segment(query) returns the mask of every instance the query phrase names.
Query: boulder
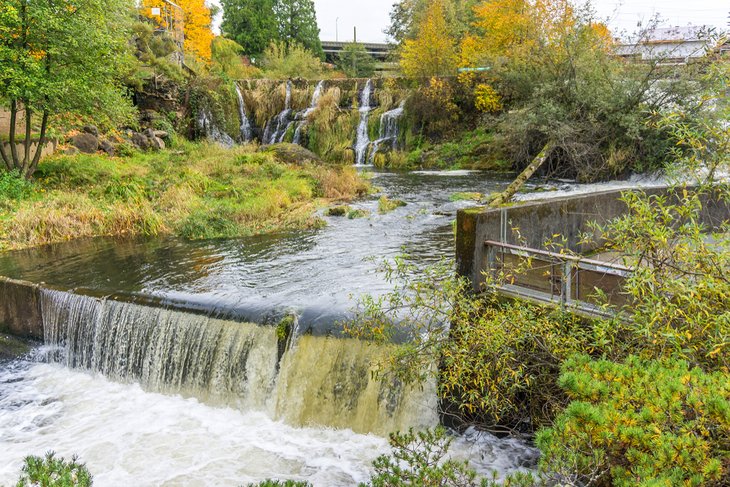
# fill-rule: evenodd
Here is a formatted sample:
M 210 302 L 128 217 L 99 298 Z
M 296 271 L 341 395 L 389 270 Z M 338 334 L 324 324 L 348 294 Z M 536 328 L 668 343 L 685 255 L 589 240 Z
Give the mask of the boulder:
M 63 150 L 63 154 L 71 156 L 76 155 L 80 153 L 79 149 L 73 146 L 70 146 Z
M 134 132 L 131 137 L 131 141 L 138 149 L 143 150 L 147 150 L 150 146 L 150 141 L 148 137 L 142 133 Z
M 88 154 L 92 154 L 98 151 L 99 147 L 99 139 L 95 136 L 89 133 L 81 133 L 70 138 L 70 143 L 80 151 Z
M 115 156 L 116 149 L 115 145 L 111 142 L 107 140 L 104 140 L 100 142 L 100 149 L 110 156 L 111 157 Z
M 168 132 L 161 130 L 154 130 L 153 132 L 154 136 L 160 138 L 160 139 L 164 139 L 168 137 L 169 136 Z
M 99 132 L 97 127 L 93 125 L 87 125 L 82 128 L 82 132 L 90 134 L 96 137 L 100 136 L 99 135 Z
M 312 163 L 319 164 L 323 163 L 321 158 L 311 151 L 299 145 L 288 143 L 279 143 L 263 147 L 258 150 L 265 152 L 270 152 L 274 154 L 278 160 L 285 163 L 292 164 L 297 164 Z
M 153 136 L 148 138 L 149 142 L 150 148 L 156 151 L 163 150 L 165 149 L 165 143 L 161 138 Z

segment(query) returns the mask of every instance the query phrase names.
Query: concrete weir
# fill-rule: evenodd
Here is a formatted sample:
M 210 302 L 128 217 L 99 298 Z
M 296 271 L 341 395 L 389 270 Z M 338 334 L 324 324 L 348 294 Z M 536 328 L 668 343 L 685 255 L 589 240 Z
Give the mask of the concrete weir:
M 521 203 L 513 206 L 493 209 L 479 208 L 460 210 L 457 215 L 456 248 L 457 273 L 471 280 L 474 290 L 479 292 L 484 282 L 483 272 L 487 269 L 488 259 L 486 241 L 491 241 L 545 250 L 545 243 L 557 234 L 565 238 L 565 248 L 579 254 L 585 254 L 597 249 L 602 243 L 599 237 L 588 243 L 581 241 L 581 235 L 587 232 L 592 221 L 602 224 L 626 213 L 627 208 L 620 196 L 627 191 L 623 189 Z M 718 228 L 721 223 L 730 219 L 730 204 L 715 196 L 704 194 L 702 198 L 703 209 L 699 221 L 709 229 Z M 675 189 L 667 186 L 641 189 L 649 195 L 676 197 Z
M 43 340 L 43 326 L 41 306 L 41 289 L 39 285 L 24 281 L 10 279 L 0 276 L 0 331 L 4 331 L 20 337 Z

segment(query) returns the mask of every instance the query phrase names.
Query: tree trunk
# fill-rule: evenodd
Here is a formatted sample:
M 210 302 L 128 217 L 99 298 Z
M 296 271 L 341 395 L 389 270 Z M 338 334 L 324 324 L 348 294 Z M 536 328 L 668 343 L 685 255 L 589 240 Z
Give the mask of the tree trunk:
M 30 152 L 32 141 L 32 110 L 28 108 L 27 103 L 24 102 L 25 114 L 25 130 L 24 149 L 24 153 L 23 160 L 21 166 L 21 172 L 25 173 L 26 169 L 29 165 L 30 161 Z
M 12 164 L 14 169 L 19 169 L 19 159 L 16 144 L 16 138 L 15 140 L 16 133 L 17 111 L 17 101 L 12 99 L 11 103 L 10 126 L 9 140 L 12 158 Z
M 498 207 L 510 201 L 514 195 L 544 163 L 547 159 L 548 154 L 552 146 L 552 142 L 548 142 L 533 160 L 515 179 L 504 191 L 492 196 L 486 204 L 490 207 Z
M 12 171 L 13 167 L 12 162 L 6 150 L 5 149 L 5 144 L 1 139 L 0 141 L 0 157 L 5 165 L 5 166 L 8 171 Z
M 34 173 L 38 165 L 43 149 L 47 142 L 46 135 L 49 113 L 46 109 L 43 114 L 42 119 L 39 142 L 38 143 L 35 154 L 31 163 L 25 170 L 23 176 L 26 178 L 30 178 Z

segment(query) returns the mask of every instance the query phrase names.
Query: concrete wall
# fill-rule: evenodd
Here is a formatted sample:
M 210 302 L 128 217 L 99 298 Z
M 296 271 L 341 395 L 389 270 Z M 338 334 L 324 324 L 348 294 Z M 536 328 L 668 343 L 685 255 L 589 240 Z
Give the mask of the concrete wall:
M 31 283 L 0 277 L 0 330 L 21 337 L 43 339 L 43 329 L 40 286 Z
M 458 273 L 471 279 L 474 289 L 478 291 L 483 281 L 482 270 L 486 268 L 486 250 L 483 241 L 490 240 L 539 249 L 557 233 L 565 237 L 567 247 L 574 252 L 585 253 L 595 249 L 601 242 L 590 244 L 580 243 L 580 236 L 589 230 L 588 223 L 595 222 L 602 224 L 625 213 L 628 208 L 620 199 L 623 189 L 524 203 L 514 206 L 496 209 L 475 208 L 459 211 L 457 216 L 456 259 Z M 715 228 L 723 221 L 730 219 L 730 204 L 706 196 L 701 219 L 705 225 Z M 651 195 L 669 194 L 669 187 L 646 188 L 644 192 Z

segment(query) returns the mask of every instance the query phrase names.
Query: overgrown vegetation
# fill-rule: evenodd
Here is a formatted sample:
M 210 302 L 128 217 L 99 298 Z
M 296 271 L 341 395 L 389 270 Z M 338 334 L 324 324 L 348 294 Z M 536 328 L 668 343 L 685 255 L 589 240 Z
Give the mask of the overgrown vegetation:
M 553 428 L 537 434 L 544 457 L 537 483 L 556 481 L 562 485 L 631 485 L 634 481 L 701 484 L 728 477 L 727 455 L 730 424 L 728 355 L 730 278 L 730 240 L 726 221 L 710 239 L 699 221 L 703 198 L 712 205 L 730 201 L 728 186 L 708 186 L 696 191 L 680 190 L 673 199 L 628 192 L 624 198 L 629 212 L 599 229 L 608 249 L 620 253 L 638 267 L 623 286 L 630 299 L 613 319 L 586 320 L 554 310 L 518 302 L 502 302 L 469 293 L 469 283 L 452 276 L 449 263 L 424 270 L 415 268 L 402 258 L 384 268 L 387 277 L 399 284 L 391 295 L 363 299 L 357 318 L 346 327 L 349 334 L 380 342 L 405 334 L 411 338 L 379 365 L 381 374 L 394 374 L 405 382 L 419 381 L 437 372 L 444 415 L 456 424 L 472 424 L 499 433 L 531 433 L 542 427 Z
M 193 239 L 237 236 L 283 229 L 317 226 L 321 224 L 313 215 L 319 200 L 347 200 L 368 190 L 352 168 L 290 165 L 282 163 L 269 153 L 256 152 L 249 146 L 229 150 L 206 144 L 180 143 L 176 150 L 159 153 L 135 153 L 127 157 L 111 158 L 96 155 L 56 156 L 40 164 L 34 183 L 22 182 L 12 174 L 2 176 L 3 197 L 0 203 L 0 247 L 18 248 L 77 238 L 104 235 L 150 235 L 171 234 Z

